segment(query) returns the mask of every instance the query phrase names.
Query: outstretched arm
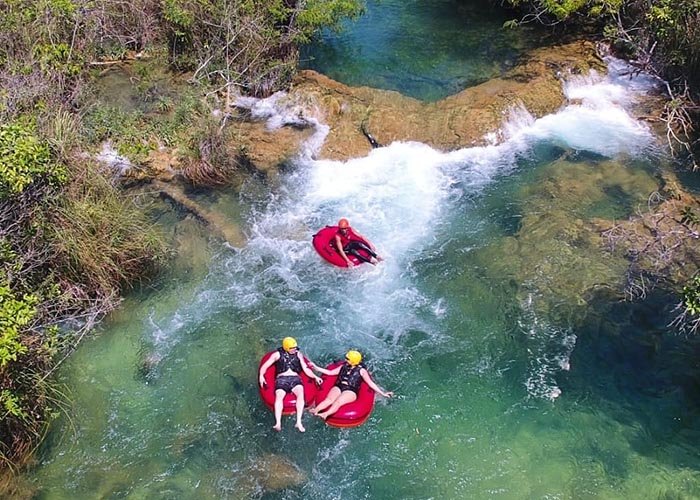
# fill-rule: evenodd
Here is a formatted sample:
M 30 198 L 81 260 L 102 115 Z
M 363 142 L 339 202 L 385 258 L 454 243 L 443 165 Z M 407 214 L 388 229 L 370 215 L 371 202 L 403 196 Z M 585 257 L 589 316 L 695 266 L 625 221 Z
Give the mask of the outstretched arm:
M 319 371 L 320 371 L 326 375 L 333 376 L 337 375 L 339 374 L 342 367 L 342 364 L 331 370 L 325 369 L 321 370 L 319 367 Z
M 389 391 L 388 392 L 384 391 L 374 382 L 369 374 L 366 369 L 362 368 L 360 372 L 363 379 L 369 386 L 372 390 L 378 393 L 387 398 L 393 396 L 393 392 Z
M 335 237 L 335 245 L 338 252 L 341 256 L 346 262 L 349 268 L 354 266 L 353 262 L 349 259 L 344 250 L 342 244 L 340 237 L 337 234 Z
M 279 352 L 274 352 L 261 366 L 259 370 L 259 383 L 261 387 L 264 387 L 266 384 L 264 377 L 266 372 L 273 364 L 279 360 L 280 356 Z
M 321 384 L 322 382 L 321 378 L 316 375 L 308 365 L 303 357 L 300 352 L 297 352 L 297 355 L 300 360 L 302 368 L 302 369 L 306 375 L 315 380 L 317 384 Z
M 326 375 L 335 375 L 339 373 L 340 367 L 339 367 L 335 370 L 329 370 L 319 366 L 310 360 L 308 360 L 309 361 L 308 363 L 311 369 L 319 372 Z

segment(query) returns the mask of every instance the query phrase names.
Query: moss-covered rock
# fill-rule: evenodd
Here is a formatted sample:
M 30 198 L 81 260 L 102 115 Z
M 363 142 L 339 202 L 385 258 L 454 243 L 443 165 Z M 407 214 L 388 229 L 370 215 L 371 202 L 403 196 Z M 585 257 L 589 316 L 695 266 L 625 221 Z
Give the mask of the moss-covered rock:
M 617 217 L 626 218 L 636 213 L 639 206 L 645 204 L 649 194 L 658 188 L 658 180 L 644 170 L 632 169 L 612 160 L 598 161 L 571 161 L 563 158 L 554 162 L 538 173 L 538 181 L 524 185 L 517 194 L 515 202 L 520 206 L 521 223 L 516 233 L 483 250 L 484 260 L 488 261 L 488 268 L 497 276 L 512 275 L 519 286 L 519 294 L 523 300 L 536 296 L 535 306 L 538 311 L 549 315 L 566 315 L 569 320 L 573 314 L 584 311 L 589 299 L 601 288 L 613 290 L 621 297 L 625 275 L 629 262 L 622 253 L 608 254 L 608 241 L 602 232 L 606 225 L 601 215 L 612 221 Z M 612 198 L 625 201 L 612 212 L 600 213 L 601 207 L 610 207 Z

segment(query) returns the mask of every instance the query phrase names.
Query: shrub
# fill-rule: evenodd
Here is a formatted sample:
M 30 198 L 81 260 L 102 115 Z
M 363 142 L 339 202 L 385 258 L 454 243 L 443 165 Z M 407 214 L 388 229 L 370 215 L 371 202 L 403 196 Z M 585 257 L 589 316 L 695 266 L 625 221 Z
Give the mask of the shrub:
M 66 172 L 63 166 L 54 162 L 48 143 L 39 139 L 34 131 L 34 127 L 18 122 L 8 124 L 0 125 L 0 200 L 9 196 L 21 193 L 31 184 L 37 181 L 46 179 L 50 183 L 59 183 L 66 180 Z
M 16 361 L 18 356 L 27 352 L 27 347 L 20 342 L 21 329 L 29 324 L 37 314 L 36 306 L 39 300 L 35 295 L 29 294 L 19 297 L 15 296 L 6 279 L 0 281 L 0 369 L 4 369 L 10 361 Z

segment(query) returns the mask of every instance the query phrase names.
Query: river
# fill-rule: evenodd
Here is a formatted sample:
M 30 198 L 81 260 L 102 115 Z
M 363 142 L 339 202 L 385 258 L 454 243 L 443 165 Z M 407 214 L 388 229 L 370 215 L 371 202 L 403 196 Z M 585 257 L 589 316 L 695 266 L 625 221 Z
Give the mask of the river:
M 622 283 L 626 262 L 594 248 L 585 226 L 593 218 L 621 219 L 643 208 L 667 159 L 657 139 L 629 110 L 656 84 L 644 75 L 629 79 L 624 63 L 610 59 L 608 76 L 580 75 L 564 86 L 572 104 L 538 120 L 518 109 L 504 122 L 502 143 L 444 153 L 418 143 L 395 143 L 344 163 L 300 158 L 273 186 L 252 178 L 239 190 L 203 194 L 202 199 L 241 224 L 249 240 L 242 248 L 229 248 L 190 222 L 165 211 L 159 217 L 190 250 L 153 286 L 135 292 L 61 368 L 59 378 L 73 404 L 53 427 L 29 476 L 39 499 L 110 498 L 320 498 L 514 498 L 695 498 L 700 497 L 697 342 L 669 331 L 673 298 L 656 292 L 641 302 L 625 302 L 612 292 Z M 345 82 L 397 89 L 429 101 L 451 92 L 452 87 L 494 76 L 530 41 L 516 40 L 493 53 L 458 47 L 455 34 L 469 16 L 480 26 L 478 45 L 496 47 L 511 35 L 497 30 L 504 19 L 478 17 L 479 10 L 457 10 L 454 2 L 385 1 L 369 4 L 369 13 L 342 35 L 328 35 L 307 54 L 314 66 Z M 258 359 L 288 335 L 296 337 L 303 351 L 319 364 L 340 358 L 349 347 L 361 350 L 377 382 L 397 396 L 379 401 L 370 420 L 359 429 L 337 430 L 306 414 L 303 436 L 286 417 L 280 434 L 272 430 L 273 416 L 259 401 L 256 387 Z M 343 216 L 374 242 L 385 262 L 343 271 L 322 263 L 309 242 L 315 231 Z M 429 28 L 437 33 L 412 67 L 392 35 L 411 25 Z M 362 70 L 348 72 L 347 56 L 364 65 L 361 41 L 370 38 L 373 57 Z M 483 67 L 495 54 L 503 59 L 495 73 Z M 483 60 L 458 60 L 462 50 Z M 378 84 L 375 63 L 387 69 Z M 360 52 L 341 55 L 351 46 Z

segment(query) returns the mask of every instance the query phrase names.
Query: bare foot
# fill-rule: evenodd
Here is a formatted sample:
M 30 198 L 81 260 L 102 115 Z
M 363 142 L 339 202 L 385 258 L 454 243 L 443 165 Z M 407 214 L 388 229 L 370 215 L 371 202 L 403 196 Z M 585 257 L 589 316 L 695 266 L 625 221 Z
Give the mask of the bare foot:
M 279 432 L 280 430 L 281 432 L 281 424 L 275 424 L 273 427 L 273 429 Z
M 321 418 L 321 419 L 325 421 L 328 417 L 328 415 L 326 414 L 318 413 L 317 416 Z
M 299 431 L 300 432 L 304 433 L 305 431 L 305 429 L 303 425 L 299 422 L 296 424 L 295 425 L 295 429 L 296 427 Z
M 310 410 L 309 408 L 309 413 L 313 415 L 317 415 L 318 411 L 316 408 L 311 408 Z

